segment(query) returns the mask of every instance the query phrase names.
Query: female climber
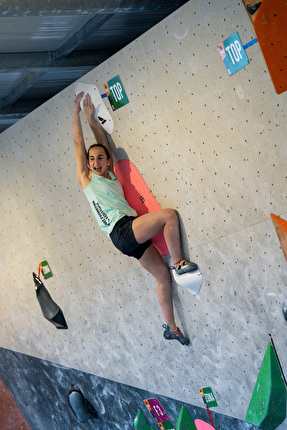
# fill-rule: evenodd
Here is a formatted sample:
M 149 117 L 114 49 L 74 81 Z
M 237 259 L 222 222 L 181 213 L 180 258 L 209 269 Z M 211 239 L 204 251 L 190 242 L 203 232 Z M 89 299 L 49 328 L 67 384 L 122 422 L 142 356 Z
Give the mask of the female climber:
M 116 247 L 126 255 L 135 257 L 144 268 L 154 276 L 157 282 L 157 298 L 165 321 L 164 328 L 164 338 L 168 340 L 176 339 L 183 345 L 189 345 L 189 339 L 182 334 L 175 322 L 172 297 L 172 285 L 169 270 L 155 246 L 151 243 L 150 239 L 162 230 L 177 274 L 181 274 L 196 270 L 198 268 L 196 264 L 183 259 L 181 255 L 179 224 L 177 213 L 172 209 L 165 209 L 139 216 L 126 202 L 122 188 L 114 174 L 112 152 L 105 132 L 101 126 L 94 117 L 95 109 L 89 94 L 78 93 L 74 101 L 74 109 L 73 130 L 77 170 L 77 178 L 90 204 L 93 214 L 102 230 L 107 233 Z M 97 143 L 93 145 L 86 151 L 80 116 L 80 103 L 83 97 L 83 111 L 96 139 Z

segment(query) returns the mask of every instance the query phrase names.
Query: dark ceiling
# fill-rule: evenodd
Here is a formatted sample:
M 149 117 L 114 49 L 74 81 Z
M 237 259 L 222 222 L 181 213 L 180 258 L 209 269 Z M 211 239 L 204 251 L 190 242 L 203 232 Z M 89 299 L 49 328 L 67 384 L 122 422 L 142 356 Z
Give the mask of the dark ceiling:
M 108 0 L 104 1 L 72 0 L 20 0 L 2 0 L 0 4 L 0 133 L 6 129 L 33 110 L 128 44 L 173 12 L 188 1 L 142 1 Z

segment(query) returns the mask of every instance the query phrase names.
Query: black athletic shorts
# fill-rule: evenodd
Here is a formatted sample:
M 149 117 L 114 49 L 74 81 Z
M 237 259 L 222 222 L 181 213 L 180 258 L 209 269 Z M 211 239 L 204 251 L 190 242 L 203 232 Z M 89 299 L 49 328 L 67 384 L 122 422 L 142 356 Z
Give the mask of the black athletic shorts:
M 143 255 L 146 249 L 151 245 L 151 241 L 149 240 L 143 243 L 144 244 L 139 244 L 136 240 L 132 228 L 132 222 L 137 217 L 129 216 L 125 216 L 119 220 L 115 225 L 111 233 L 110 232 L 110 237 L 112 241 L 116 248 L 120 250 L 123 254 L 134 257 L 139 260 Z

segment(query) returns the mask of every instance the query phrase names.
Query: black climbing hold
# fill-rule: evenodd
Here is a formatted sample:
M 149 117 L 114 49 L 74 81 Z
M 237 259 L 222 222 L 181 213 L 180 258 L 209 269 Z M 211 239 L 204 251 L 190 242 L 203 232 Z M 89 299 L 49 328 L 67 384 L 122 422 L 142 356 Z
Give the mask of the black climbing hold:
M 57 329 L 68 329 L 68 327 L 63 313 L 59 306 L 54 302 L 50 295 L 48 291 L 41 280 L 40 280 L 33 271 L 33 277 L 35 285 L 36 293 L 37 298 L 39 303 L 44 317 L 54 325 L 55 325 Z
M 252 15 L 257 11 L 260 6 L 262 2 L 259 2 L 253 5 L 249 5 L 248 4 L 247 9 L 250 15 Z

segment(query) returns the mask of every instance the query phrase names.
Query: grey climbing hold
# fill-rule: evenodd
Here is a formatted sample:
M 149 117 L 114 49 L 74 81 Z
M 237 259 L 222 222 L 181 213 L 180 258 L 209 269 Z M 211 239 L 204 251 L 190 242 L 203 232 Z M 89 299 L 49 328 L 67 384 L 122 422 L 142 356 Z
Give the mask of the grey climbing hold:
M 283 301 L 282 306 L 282 312 L 285 319 L 287 322 L 287 296 L 286 296 Z
M 36 293 L 37 298 L 39 303 L 44 317 L 54 325 L 55 325 L 57 329 L 68 329 L 68 327 L 63 313 L 59 306 L 54 302 L 50 295 L 48 291 L 41 280 L 40 280 L 33 271 L 33 277 L 35 285 Z
M 91 417 L 98 418 L 98 415 L 95 409 L 91 403 L 87 400 L 79 389 L 71 389 L 67 397 L 68 403 L 77 419 L 82 423 L 86 423 Z

